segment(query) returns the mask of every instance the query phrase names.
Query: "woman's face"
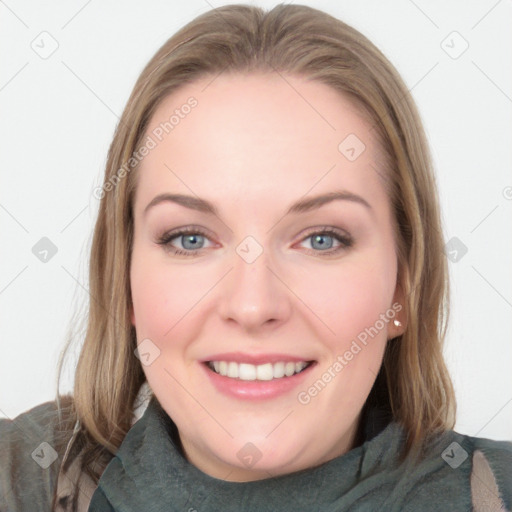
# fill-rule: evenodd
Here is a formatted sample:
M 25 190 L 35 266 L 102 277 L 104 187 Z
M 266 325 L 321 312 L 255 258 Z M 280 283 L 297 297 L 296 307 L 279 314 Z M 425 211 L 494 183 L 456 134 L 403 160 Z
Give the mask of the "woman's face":
M 353 449 L 360 413 L 379 370 L 387 340 L 402 333 L 392 322 L 401 316 L 391 209 L 379 171 L 383 167 L 368 125 L 347 99 L 326 85 L 289 76 L 255 74 L 251 75 L 222 75 L 189 84 L 168 97 L 154 113 L 145 136 L 148 151 L 140 166 L 134 208 L 135 230 L 130 276 L 133 301 L 132 321 L 135 326 L 145 375 L 159 402 L 176 424 L 188 460 L 210 476 L 231 481 L 248 481 L 288 473 L 323 463 Z M 341 194 L 338 199 L 327 201 L 325 194 Z

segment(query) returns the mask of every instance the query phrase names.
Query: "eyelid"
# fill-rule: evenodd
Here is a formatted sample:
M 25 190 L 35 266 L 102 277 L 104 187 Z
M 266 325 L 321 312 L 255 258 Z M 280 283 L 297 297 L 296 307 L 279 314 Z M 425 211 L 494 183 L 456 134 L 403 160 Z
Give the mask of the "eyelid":
M 336 227 L 329 225 L 318 225 L 320 226 L 315 226 L 308 228 L 299 235 L 299 239 L 302 240 L 306 237 L 319 233 L 319 234 L 324 233 L 333 233 L 343 237 L 347 239 L 353 239 L 350 233 L 344 229 Z
M 158 238 L 160 239 L 165 237 L 166 238 L 177 237 L 175 236 L 186 234 L 200 234 L 210 239 L 214 236 L 212 232 L 200 226 L 196 225 L 187 225 L 166 231 L 164 231 Z

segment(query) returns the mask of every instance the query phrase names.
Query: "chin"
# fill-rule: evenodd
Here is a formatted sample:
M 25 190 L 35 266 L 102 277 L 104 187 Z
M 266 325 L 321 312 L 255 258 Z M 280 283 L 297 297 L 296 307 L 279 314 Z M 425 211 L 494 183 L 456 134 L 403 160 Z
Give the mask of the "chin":
M 215 454 L 226 464 L 238 468 L 237 473 L 242 473 L 246 476 L 247 480 L 267 478 L 296 471 L 308 466 L 308 461 L 301 460 L 308 446 L 300 445 L 293 439 L 288 438 L 286 443 L 277 438 L 273 440 L 265 439 L 265 436 L 255 437 L 250 441 L 250 436 L 244 436 L 244 440 L 233 439 L 223 451 Z M 233 453 L 234 457 L 225 457 L 228 452 Z

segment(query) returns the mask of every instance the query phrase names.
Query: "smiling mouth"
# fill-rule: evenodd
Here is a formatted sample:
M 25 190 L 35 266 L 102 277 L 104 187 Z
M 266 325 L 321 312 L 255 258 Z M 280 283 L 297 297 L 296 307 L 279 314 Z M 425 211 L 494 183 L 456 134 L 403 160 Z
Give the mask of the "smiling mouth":
M 209 369 L 219 375 L 234 379 L 249 381 L 259 380 L 260 381 L 267 381 L 286 378 L 300 373 L 313 364 L 316 361 L 284 362 L 268 363 L 257 365 L 246 363 L 239 363 L 231 361 L 207 361 L 205 364 Z

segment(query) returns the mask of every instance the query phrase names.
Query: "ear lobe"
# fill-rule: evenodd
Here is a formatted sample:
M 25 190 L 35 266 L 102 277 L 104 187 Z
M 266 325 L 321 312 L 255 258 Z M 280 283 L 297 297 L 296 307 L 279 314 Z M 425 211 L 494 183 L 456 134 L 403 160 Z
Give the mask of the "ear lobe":
M 390 339 L 400 336 L 405 332 L 407 326 L 406 323 L 407 314 L 406 309 L 407 308 L 405 294 L 404 296 L 403 290 L 400 283 L 397 283 L 393 299 L 392 308 L 396 311 L 395 317 L 391 323 L 390 333 L 391 335 Z
M 392 331 L 392 336 L 388 339 L 392 339 L 397 337 L 403 335 L 405 331 L 405 327 L 403 322 L 400 320 L 398 314 L 397 317 L 393 320 Z

